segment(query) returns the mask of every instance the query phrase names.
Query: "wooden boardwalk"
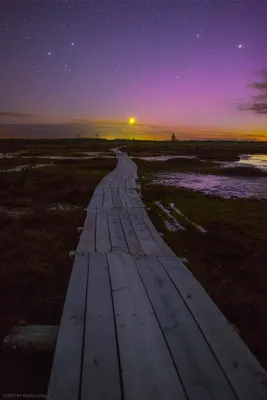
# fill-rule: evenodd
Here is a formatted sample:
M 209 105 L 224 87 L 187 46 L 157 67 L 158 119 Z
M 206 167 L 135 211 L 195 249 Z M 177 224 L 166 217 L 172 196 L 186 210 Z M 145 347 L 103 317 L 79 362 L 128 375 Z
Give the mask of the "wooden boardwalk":
M 137 190 L 137 167 L 125 153 L 115 150 L 118 160 L 117 167 L 100 182 L 87 208 L 87 215 L 76 254 L 63 312 L 49 385 L 48 395 L 50 400 L 232 400 L 267 400 L 267 378 L 266 373 L 204 290 L 186 267 L 165 243 L 151 222 Z

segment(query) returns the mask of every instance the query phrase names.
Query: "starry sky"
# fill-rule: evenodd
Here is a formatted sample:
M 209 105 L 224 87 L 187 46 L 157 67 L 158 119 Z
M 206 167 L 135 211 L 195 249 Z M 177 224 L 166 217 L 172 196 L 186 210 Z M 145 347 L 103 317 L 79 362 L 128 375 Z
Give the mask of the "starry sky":
M 203 138 L 203 132 L 209 132 L 218 137 L 228 137 L 228 133 L 239 138 L 249 135 L 256 138 L 267 138 L 267 117 L 239 111 L 236 105 L 239 101 L 247 101 L 254 93 L 248 84 L 258 79 L 257 70 L 267 69 L 267 0 L 262 0 L 1 0 L 0 13 L 0 123 L 22 123 L 84 124 L 101 120 L 100 127 L 123 122 L 133 115 L 141 126 L 168 126 L 184 132 Z M 155 129 L 155 139 L 158 134 Z

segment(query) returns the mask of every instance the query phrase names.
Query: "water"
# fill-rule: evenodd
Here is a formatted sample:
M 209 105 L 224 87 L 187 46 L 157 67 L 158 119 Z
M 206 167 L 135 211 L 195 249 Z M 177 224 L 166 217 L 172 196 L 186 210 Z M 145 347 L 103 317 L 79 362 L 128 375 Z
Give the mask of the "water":
M 71 156 L 41 155 L 42 156 L 38 155 L 37 156 L 33 154 L 31 155 L 25 155 L 21 156 L 21 152 L 19 153 L 11 153 L 3 154 L 5 153 L 0 153 L 0 159 L 9 158 L 14 158 L 19 157 L 24 159 L 37 158 L 43 159 L 58 160 L 81 160 L 85 159 L 102 158 L 114 158 L 114 156 L 112 155 L 108 155 L 108 153 L 94 152 L 85 152 L 81 153 L 81 156 Z
M 0 171 L 5 172 L 18 172 L 23 170 L 39 168 L 50 166 L 52 164 L 36 164 L 32 165 L 30 164 L 28 165 L 21 165 L 14 167 L 9 168 L 5 169 L 3 167 Z
M 249 167 L 247 166 L 254 167 L 260 169 L 264 171 L 267 171 L 267 155 L 262 154 L 258 154 L 256 155 L 242 155 L 238 161 L 231 162 L 223 161 L 213 161 L 216 163 L 221 165 L 221 168 L 226 168 L 231 167 L 229 168 L 236 167 Z
M 160 162 L 166 161 L 172 159 L 195 159 L 198 157 L 194 156 L 179 156 L 169 155 L 165 155 L 163 156 L 159 156 L 141 157 L 131 157 L 133 158 L 137 158 L 146 161 L 162 161 Z
M 234 177 L 228 177 L 213 175 L 209 175 L 190 173 L 162 173 L 157 176 L 153 183 L 190 189 L 202 192 L 209 195 L 216 195 L 225 198 L 250 198 L 252 197 L 260 199 L 267 199 L 267 178 L 263 177 L 250 178 Z
M 160 201 L 156 201 L 155 204 L 165 213 L 166 213 L 171 220 L 172 221 L 166 220 L 164 220 L 164 223 L 166 227 L 169 231 L 176 231 L 185 230 L 185 227 L 179 223 L 175 217 L 171 214 L 170 210 L 164 207 Z
M 239 161 L 236 163 L 238 164 L 254 166 L 256 167 L 267 171 L 267 155 L 259 154 L 255 155 L 245 155 L 241 156 Z

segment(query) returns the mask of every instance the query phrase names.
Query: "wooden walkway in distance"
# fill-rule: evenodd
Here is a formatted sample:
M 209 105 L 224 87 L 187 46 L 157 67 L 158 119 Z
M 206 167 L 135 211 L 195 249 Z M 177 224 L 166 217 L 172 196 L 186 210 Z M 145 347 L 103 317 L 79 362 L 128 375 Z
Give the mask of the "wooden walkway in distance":
M 165 243 L 151 222 L 137 190 L 137 167 L 126 154 L 114 148 L 118 161 L 116 169 L 105 177 L 96 188 L 87 209 L 87 215 L 77 250 L 63 311 L 48 391 L 49 400 L 235 400 L 267 400 L 267 374 L 201 286 L 187 268 Z

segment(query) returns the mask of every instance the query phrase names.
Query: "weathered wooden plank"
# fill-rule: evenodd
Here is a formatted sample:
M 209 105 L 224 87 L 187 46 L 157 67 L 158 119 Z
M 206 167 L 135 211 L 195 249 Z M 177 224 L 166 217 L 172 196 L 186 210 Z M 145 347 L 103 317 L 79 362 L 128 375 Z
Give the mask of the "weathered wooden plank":
M 152 236 L 159 247 L 161 249 L 162 255 L 171 256 L 175 256 L 175 254 L 169 247 L 162 238 L 150 219 L 149 216 L 146 211 L 145 208 L 141 208 L 138 210 L 144 221 L 151 235 Z
M 136 265 L 156 314 L 182 381 L 189 400 L 197 400 L 201 399 L 210 400 L 236 400 L 236 397 L 218 362 L 189 310 L 158 259 L 154 256 L 137 257 L 135 260 Z
M 130 199 L 125 189 L 124 188 L 120 188 L 119 190 L 120 200 L 121 198 L 122 207 L 132 207 L 132 204 Z
M 88 209 L 97 209 L 102 208 L 103 204 L 103 190 L 99 191 L 101 192 L 94 192 L 94 193 L 90 202 L 88 206 Z
M 118 189 L 112 189 L 112 193 L 113 203 L 114 207 L 122 207 L 122 203 L 120 198 L 119 191 Z
M 116 340 L 115 327 L 108 267 L 106 254 L 95 253 L 91 253 L 89 260 L 89 269 L 87 299 L 86 316 L 86 325 L 84 347 L 83 364 L 81 394 L 81 400 L 95 399 L 99 399 L 121 400 L 121 388 L 117 345 Z
M 135 232 L 138 239 L 143 250 L 146 255 L 160 255 L 162 254 L 159 248 L 154 239 L 151 235 L 141 216 L 136 208 L 128 208 L 127 210 L 131 221 Z
M 138 274 L 131 256 L 124 254 L 115 254 L 109 253 L 108 257 L 113 295 L 114 307 L 121 361 L 124 396 L 125 400 L 134 400 L 138 399 L 147 400 L 156 399 L 167 400 L 186 399 L 181 383 L 177 374 L 171 357 L 143 286 Z
M 48 390 L 48 397 L 52 400 L 79 400 L 81 364 L 83 345 L 84 320 L 88 267 L 88 254 L 76 254 L 73 268 L 65 301 L 57 342 L 52 369 Z
M 144 252 L 137 237 L 134 229 L 129 216 L 127 210 L 123 208 L 119 209 L 118 209 L 121 222 L 125 237 L 131 254 L 137 255 L 141 255 L 145 253 Z
M 84 223 L 84 227 L 80 237 L 79 242 L 77 248 L 78 251 L 93 251 L 95 250 L 96 230 L 96 209 L 94 210 L 89 210 L 87 211 L 87 215 Z
M 108 223 L 107 211 L 106 209 L 102 209 L 98 211 L 96 218 L 96 251 L 101 252 L 106 252 L 111 251 L 111 247 L 109 230 Z
M 134 188 L 127 188 L 126 190 L 131 200 L 133 207 L 145 207 L 144 203 L 142 201 Z
M 202 287 L 178 258 L 168 257 L 159 257 L 159 259 L 174 283 L 194 317 L 220 364 L 223 370 L 239 399 L 246 400 L 267 400 L 267 374 L 234 330 Z
M 129 249 L 125 238 L 120 219 L 118 211 L 118 209 L 114 208 L 108 210 L 108 220 L 110 236 L 112 252 L 116 252 L 129 253 Z
M 105 189 L 104 192 L 104 196 L 103 207 L 106 208 L 112 208 L 113 206 L 113 202 L 111 189 Z

